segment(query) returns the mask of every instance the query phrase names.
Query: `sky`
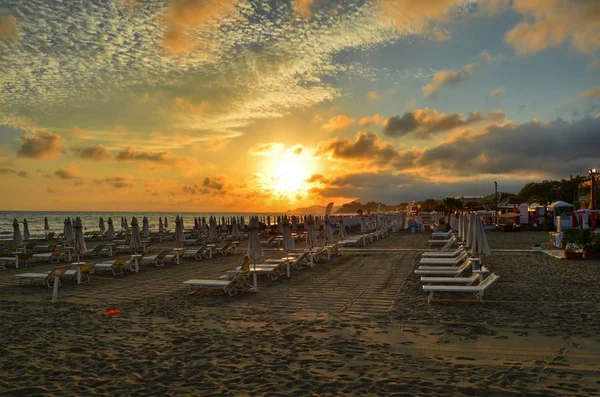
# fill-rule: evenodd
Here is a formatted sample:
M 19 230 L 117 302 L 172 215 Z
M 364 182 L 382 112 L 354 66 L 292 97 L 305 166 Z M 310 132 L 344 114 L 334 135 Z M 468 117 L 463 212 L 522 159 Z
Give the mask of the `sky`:
M 492 194 L 495 180 L 501 192 L 518 192 L 528 181 L 568 178 L 600 165 L 600 2 L 595 0 L 279 0 L 88 0 L 84 1 L 0 0 L 0 210 L 280 211 L 334 201 L 338 205 L 354 200 L 393 203 L 449 197 Z

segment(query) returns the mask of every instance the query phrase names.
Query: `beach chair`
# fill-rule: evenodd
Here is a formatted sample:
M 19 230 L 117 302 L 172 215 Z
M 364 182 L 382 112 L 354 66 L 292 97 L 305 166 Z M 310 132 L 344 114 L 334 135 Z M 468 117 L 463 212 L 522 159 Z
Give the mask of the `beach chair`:
M 157 267 L 161 267 L 164 266 L 164 262 L 166 257 L 169 253 L 171 251 L 167 250 L 161 250 L 159 253 L 151 255 L 147 255 L 141 258 L 140 264 L 149 263 L 149 262 L 153 264 Z
M 465 248 L 463 247 L 459 247 L 452 251 L 429 251 L 421 253 L 422 257 L 441 258 L 452 258 L 457 256 L 465 252 Z
M 41 253 L 36 253 L 32 255 L 32 260 L 36 260 L 35 261 L 39 260 L 48 261 L 51 263 L 56 264 L 60 262 L 64 257 L 64 252 L 60 249 L 55 249 L 55 250 L 51 252 Z
M 422 257 L 419 262 L 419 264 L 424 265 L 438 265 L 457 266 L 461 263 L 466 260 L 469 254 L 465 251 L 455 257 L 446 258 L 430 257 Z
M 127 264 L 132 262 L 130 258 L 126 257 L 118 257 L 115 261 L 98 263 L 94 266 L 93 270 L 94 272 L 99 271 L 111 271 L 114 276 L 123 274 L 123 267 L 127 265 Z
M 430 246 L 439 245 L 443 245 L 442 250 L 446 250 L 447 249 L 457 242 L 457 240 L 455 236 L 453 236 L 447 239 L 432 239 L 428 240 L 429 247 Z
M 477 285 L 423 285 L 422 287 L 424 291 L 429 292 L 428 298 L 428 302 L 431 302 L 435 292 L 462 292 L 473 293 L 478 300 L 483 303 L 483 298 L 485 290 L 495 283 L 499 276 L 492 272 L 484 281 Z
M 183 284 L 188 286 L 187 294 L 190 295 L 201 289 L 221 289 L 231 297 L 235 295 L 239 292 L 246 289 L 248 284 L 246 279 L 248 275 L 248 271 L 239 271 L 232 275 L 231 279 L 227 280 L 214 280 L 196 279 L 186 280 Z
M 431 238 L 433 239 L 438 238 L 445 239 L 449 239 L 453 236 L 453 232 L 451 230 L 447 232 L 435 232 L 431 233 Z
M 29 279 L 31 285 L 34 281 L 38 280 L 42 281 L 48 288 L 52 288 L 54 285 L 55 277 L 59 276 L 59 287 L 60 285 L 60 277 L 69 269 L 70 265 L 65 265 L 61 266 L 57 266 L 49 272 L 41 273 L 26 273 L 16 274 L 15 277 L 19 278 L 19 286 L 23 280 Z
M 218 253 L 222 255 L 233 254 L 236 247 L 233 243 L 234 242 L 227 242 L 220 246 L 215 246 L 215 253 Z
M 87 251 L 84 255 L 84 256 L 88 256 L 93 258 L 98 257 L 101 255 L 102 251 L 106 249 L 106 244 L 99 244 L 91 250 Z
M 90 275 L 93 271 L 95 266 L 95 264 L 91 263 L 90 264 L 86 264 L 82 266 L 81 266 L 80 270 L 81 278 L 81 283 L 91 281 L 91 279 Z M 72 269 L 65 271 L 64 276 L 71 276 L 73 280 L 75 280 L 77 275 L 77 271 L 73 269 Z
M 413 272 L 417 275 L 445 276 L 458 276 L 467 269 L 472 266 L 472 262 L 468 259 L 459 266 L 421 266 Z
M 423 284 L 462 284 L 471 285 L 476 282 L 479 278 L 479 274 L 474 273 L 469 277 L 454 277 L 432 276 L 434 277 L 428 276 L 422 276 L 419 281 Z
M 310 252 L 305 250 L 302 254 L 296 255 L 292 254 L 286 257 L 278 259 L 269 259 L 265 260 L 263 264 L 258 265 L 256 266 L 271 265 L 286 265 L 289 261 L 290 267 L 294 267 L 298 270 L 301 270 L 303 265 L 312 266 L 310 259 Z
M 182 255 L 180 256 L 184 259 L 188 258 L 192 258 L 196 260 L 200 260 L 204 258 L 208 258 L 208 249 L 204 247 L 199 247 L 201 248 L 190 249 L 186 249 Z

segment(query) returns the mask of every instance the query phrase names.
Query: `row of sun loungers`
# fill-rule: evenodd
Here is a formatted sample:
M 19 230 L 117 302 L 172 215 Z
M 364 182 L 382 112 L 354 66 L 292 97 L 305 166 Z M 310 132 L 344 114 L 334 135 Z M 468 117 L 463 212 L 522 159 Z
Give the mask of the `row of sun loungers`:
M 271 280 L 275 280 L 284 275 L 290 276 L 290 269 L 293 268 L 299 270 L 305 267 L 313 267 L 318 262 L 326 258 L 330 259 L 332 254 L 339 254 L 340 244 L 332 244 L 319 247 L 315 247 L 298 254 L 289 254 L 282 258 L 274 259 L 268 259 L 260 263 L 251 263 L 246 256 L 244 262 L 216 280 L 200 279 L 191 279 L 182 283 L 188 287 L 187 294 L 193 294 L 200 290 L 206 290 L 213 289 L 222 290 L 230 296 L 235 296 L 238 292 L 253 290 L 252 286 L 249 279 L 249 275 L 258 276 L 264 276 Z
M 340 244 L 347 246 L 365 246 L 368 242 L 372 242 L 376 240 L 380 239 L 386 236 L 388 231 L 387 229 L 379 229 L 374 231 L 367 233 L 359 235 L 350 236 L 340 241 Z
M 423 290 L 428 293 L 428 302 L 432 301 L 435 293 L 443 292 L 462 293 L 473 293 L 478 300 L 483 302 L 485 290 L 496 282 L 499 276 L 482 266 L 479 258 L 472 258 L 463 246 L 453 247 L 458 241 L 455 235 L 451 232 L 435 232 L 431 234 L 432 239 L 428 241 L 429 246 L 443 244 L 442 250 L 425 252 L 421 255 L 418 268 L 413 272 L 420 277 Z M 471 274 L 466 276 L 462 275 L 470 268 Z

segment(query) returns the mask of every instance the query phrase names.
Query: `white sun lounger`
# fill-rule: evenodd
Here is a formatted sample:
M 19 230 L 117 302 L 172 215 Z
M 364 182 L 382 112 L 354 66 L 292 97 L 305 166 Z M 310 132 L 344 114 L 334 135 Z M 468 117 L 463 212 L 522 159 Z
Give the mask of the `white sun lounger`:
M 476 298 L 480 301 L 483 302 L 484 291 L 496 281 L 500 277 L 494 273 L 491 273 L 483 282 L 478 285 L 474 286 L 470 285 L 466 286 L 450 285 L 423 285 L 422 287 L 424 291 L 429 292 L 428 298 L 428 302 L 432 302 L 431 301 L 435 292 L 463 292 L 474 293 Z
M 61 277 L 69 269 L 70 265 L 60 266 L 55 267 L 52 271 L 43 273 L 26 273 L 16 274 L 15 277 L 19 278 L 19 286 L 23 279 L 29 279 L 32 284 L 34 280 L 39 280 L 43 282 L 48 288 L 52 288 L 54 285 L 54 281 L 56 276 Z M 58 284 L 60 287 L 60 278 Z
M 243 271 L 239 271 L 229 280 L 212 280 L 196 279 L 188 280 L 183 283 L 189 287 L 187 291 L 188 295 L 195 293 L 200 289 L 221 289 L 229 295 L 230 297 L 236 295 L 238 291 L 243 290 L 246 283 L 244 282 L 249 272 Z
M 456 241 L 456 237 L 453 236 L 447 239 L 432 239 L 428 240 L 428 243 L 430 246 L 435 245 L 451 245 L 455 243 Z
M 471 285 L 479 279 L 479 274 L 474 273 L 469 277 L 432 277 L 422 276 L 419 281 L 424 284 L 462 284 Z
M 417 275 L 443 276 L 458 276 L 468 268 L 472 265 L 472 261 L 468 260 L 459 266 L 447 266 L 449 267 L 441 266 L 421 266 L 413 272 Z
M 431 237 L 432 239 L 439 238 L 448 239 L 453 236 L 453 232 L 451 230 L 447 232 L 435 232 L 431 233 Z
M 442 258 L 451 258 L 455 257 L 464 252 L 465 252 L 465 248 L 463 247 L 459 247 L 452 251 L 433 251 L 423 252 L 421 257 Z
M 468 256 L 468 252 L 464 250 L 464 252 L 455 257 L 447 258 L 440 258 L 422 257 L 419 262 L 420 265 L 446 265 L 451 266 L 449 265 L 457 266 L 465 260 Z

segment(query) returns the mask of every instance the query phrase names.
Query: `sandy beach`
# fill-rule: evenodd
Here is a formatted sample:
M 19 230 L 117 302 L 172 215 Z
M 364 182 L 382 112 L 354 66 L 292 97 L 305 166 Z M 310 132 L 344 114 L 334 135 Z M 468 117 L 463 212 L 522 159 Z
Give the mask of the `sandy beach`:
M 52 265 L 39 263 L 25 269 L 0 270 L 0 312 L 2 316 L 0 354 L 0 395 L 232 395 L 427 395 L 500 396 L 597 395 L 600 388 L 600 261 L 561 261 L 546 255 L 527 252 L 535 242 L 547 242 L 547 234 L 538 232 L 507 233 L 488 232 L 492 256 L 483 263 L 501 277 L 487 292 L 483 305 L 469 295 L 441 294 L 429 305 L 413 272 L 415 257 L 426 245 L 428 234 L 396 233 L 359 249 L 344 249 L 344 255 L 293 273 L 291 279 L 259 282 L 259 293 L 246 293 L 230 298 L 219 294 L 187 296 L 183 281 L 193 278 L 215 278 L 241 263 L 241 254 L 198 261 L 190 260 L 160 268 L 145 265 L 138 275 L 128 272 L 115 278 L 107 273 L 92 276 L 92 281 L 81 285 L 66 280 L 59 292 L 59 303 L 51 304 L 51 290 L 41 286 L 18 286 L 14 273 L 49 270 Z M 121 315 L 103 316 L 108 309 L 120 309 Z M 267 257 L 275 257 L 282 252 L 266 251 Z

